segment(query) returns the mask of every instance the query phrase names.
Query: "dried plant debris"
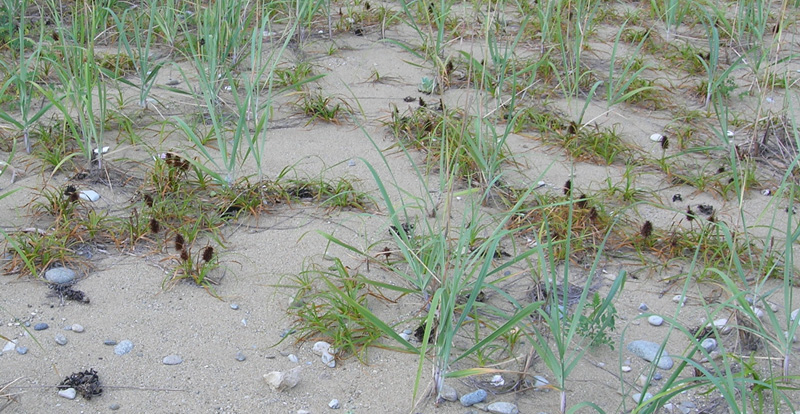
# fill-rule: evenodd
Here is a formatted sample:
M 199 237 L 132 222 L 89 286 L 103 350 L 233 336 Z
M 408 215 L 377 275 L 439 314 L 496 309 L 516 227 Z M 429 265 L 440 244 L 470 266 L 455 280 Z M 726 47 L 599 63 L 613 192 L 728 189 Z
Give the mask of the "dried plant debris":
M 73 289 L 68 285 L 50 284 L 50 289 L 54 290 L 56 295 L 60 297 L 62 302 L 65 300 L 70 300 L 82 303 L 89 304 L 90 302 L 89 298 L 84 292 L 79 290 Z
M 401 226 L 403 230 L 403 232 L 407 235 L 411 235 L 415 227 L 416 226 L 412 223 L 402 223 Z M 389 227 L 390 235 L 400 235 L 399 229 L 395 226 L 393 225 Z
M 92 369 L 81 372 L 77 372 L 70 375 L 63 380 L 57 387 L 60 390 L 71 388 L 73 388 L 86 399 L 89 400 L 94 396 L 98 396 L 102 394 L 102 387 L 97 372 L 93 369 Z

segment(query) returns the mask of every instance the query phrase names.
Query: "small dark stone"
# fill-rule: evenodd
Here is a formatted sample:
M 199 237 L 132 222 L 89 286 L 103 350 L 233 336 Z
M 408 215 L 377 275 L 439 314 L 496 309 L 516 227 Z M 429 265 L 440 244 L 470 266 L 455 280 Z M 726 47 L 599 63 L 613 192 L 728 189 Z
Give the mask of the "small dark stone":
M 117 341 L 109 339 L 105 340 L 103 342 L 104 345 L 111 346 L 117 345 Z
M 714 207 L 710 205 L 705 204 L 701 204 L 697 206 L 698 211 L 702 214 L 707 216 L 713 214 L 714 210 Z
M 672 201 L 675 202 L 679 202 L 683 201 L 681 194 L 674 194 L 672 198 Z
M 34 326 L 34 330 L 38 331 L 45 330 L 49 328 L 49 325 L 46 323 L 39 323 Z

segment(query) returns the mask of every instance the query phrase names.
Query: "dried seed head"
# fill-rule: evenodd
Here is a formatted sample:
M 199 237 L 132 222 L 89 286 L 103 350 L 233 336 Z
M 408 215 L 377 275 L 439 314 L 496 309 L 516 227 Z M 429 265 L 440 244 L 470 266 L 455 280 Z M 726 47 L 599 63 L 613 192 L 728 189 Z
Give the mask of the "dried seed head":
M 695 217 L 694 214 L 693 209 L 692 211 L 691 207 L 687 207 L 686 216 L 687 221 L 691 222 L 692 221 L 693 221 Z
M 145 203 L 148 207 L 152 208 L 154 200 L 153 199 L 149 194 L 144 194 L 143 198 L 144 198 Z
M 669 147 L 669 141 L 668 137 L 664 136 L 663 136 L 660 143 L 661 145 L 662 150 L 667 150 Z
M 185 246 L 185 242 L 184 238 L 181 234 L 177 234 L 175 238 L 175 244 L 174 246 L 176 251 L 183 251 Z
M 152 233 L 156 234 L 160 232 L 160 225 L 158 221 L 154 218 L 151 218 L 149 224 L 150 229 Z
M 580 209 L 586 209 L 588 206 L 588 198 L 585 194 L 581 194 L 578 199 L 576 203 L 576 206 Z
M 186 249 L 182 250 L 181 249 L 180 256 L 181 260 L 185 262 L 188 262 L 189 260 L 189 254 Z
M 418 103 L 420 107 L 426 107 L 426 102 L 421 98 L 423 97 L 419 97 Z
M 214 251 L 213 247 L 212 246 L 208 246 L 202 250 L 202 260 L 205 262 L 209 262 L 213 259 Z
M 648 220 L 643 225 L 640 231 L 641 236 L 646 239 L 650 237 L 651 236 L 653 231 L 653 227 L 652 223 Z
M 72 185 L 68 185 L 65 189 L 64 191 L 64 195 L 68 196 L 72 196 L 71 195 L 77 192 L 76 187 Z
M 570 196 L 572 188 L 572 184 L 571 180 L 567 180 L 564 185 L 563 187 L 563 191 L 564 195 Z
M 79 193 L 75 192 L 71 192 L 73 193 L 70 193 L 68 198 L 69 202 L 74 203 L 78 201 L 79 199 Z
M 598 213 L 596 208 L 592 206 L 589 212 L 589 216 L 590 220 L 594 220 L 598 218 Z

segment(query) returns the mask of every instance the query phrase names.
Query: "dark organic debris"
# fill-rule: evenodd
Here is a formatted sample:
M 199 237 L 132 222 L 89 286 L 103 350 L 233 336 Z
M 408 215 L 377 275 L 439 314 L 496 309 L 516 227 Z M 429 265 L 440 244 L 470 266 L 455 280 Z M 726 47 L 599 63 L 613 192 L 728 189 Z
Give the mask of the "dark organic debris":
M 54 284 L 50 284 L 49 287 L 55 291 L 62 299 L 70 300 L 87 304 L 90 303 L 89 297 L 85 295 L 85 293 L 79 290 L 73 289 L 67 285 Z
M 705 215 L 712 215 L 714 211 L 714 207 L 710 205 L 702 204 L 701 204 L 697 206 L 698 211 L 702 214 Z
M 98 396 L 102 394 L 102 389 L 97 372 L 93 369 L 92 369 L 81 372 L 76 372 L 65 378 L 57 387 L 59 389 L 64 389 L 73 388 L 81 394 L 85 399 L 89 400 L 94 396 Z
M 675 202 L 679 202 L 683 201 L 681 194 L 674 194 L 672 198 L 672 201 Z
M 411 223 L 403 223 L 402 222 L 401 227 L 403 231 L 406 235 L 410 235 L 411 233 L 414 229 L 415 225 Z M 393 225 L 389 227 L 390 232 L 390 235 L 400 235 L 399 229 L 395 226 Z
M 408 103 L 416 101 L 416 98 L 412 96 L 405 96 L 407 97 L 403 98 L 404 102 L 406 102 Z

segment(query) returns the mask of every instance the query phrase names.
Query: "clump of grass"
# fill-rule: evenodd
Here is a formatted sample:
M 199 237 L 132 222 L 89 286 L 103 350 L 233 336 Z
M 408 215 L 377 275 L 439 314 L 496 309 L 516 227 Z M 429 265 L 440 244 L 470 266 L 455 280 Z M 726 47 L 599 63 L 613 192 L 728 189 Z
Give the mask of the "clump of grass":
M 546 137 L 547 140 L 555 143 L 563 147 L 575 160 L 584 161 L 604 162 L 610 164 L 623 157 L 626 157 L 631 154 L 631 150 L 622 139 L 616 127 L 606 128 L 583 126 L 571 124 L 565 133 L 563 132 L 554 137 Z
M 296 105 L 306 116 L 310 117 L 309 124 L 318 119 L 328 122 L 334 123 L 338 123 L 343 113 L 348 112 L 346 103 L 340 99 L 313 93 L 307 93 L 302 96 Z
M 367 352 L 383 336 L 386 325 L 362 310 L 371 307 L 369 300 L 384 298 L 377 285 L 357 271 L 346 268 L 339 259 L 335 257 L 333 265 L 327 270 L 313 263 L 292 279 L 286 287 L 295 291 L 294 299 L 287 313 L 295 318 L 293 325 L 298 341 L 328 341 L 336 351 L 336 358 L 345 358 L 355 355 L 362 363 L 368 363 Z
M 177 262 L 174 271 L 161 283 L 164 288 L 168 282 L 174 282 L 187 279 L 208 290 L 214 295 L 213 285 L 219 284 L 219 280 L 211 278 L 212 272 L 220 267 L 218 255 L 213 246 L 209 245 L 196 250 L 194 254 L 197 258 L 193 258 L 192 247 L 179 232 L 175 237 L 174 246 L 176 250 L 177 257 L 173 256 L 172 261 Z

